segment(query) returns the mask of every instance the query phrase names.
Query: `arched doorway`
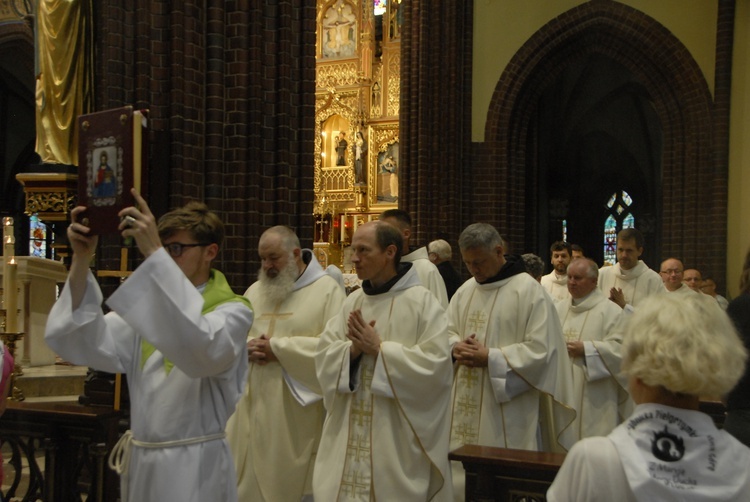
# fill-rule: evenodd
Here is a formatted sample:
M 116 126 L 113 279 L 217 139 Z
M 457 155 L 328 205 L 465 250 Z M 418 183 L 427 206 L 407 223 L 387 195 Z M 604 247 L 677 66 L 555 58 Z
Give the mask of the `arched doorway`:
M 605 228 L 620 230 L 629 223 L 636 226 L 654 219 L 660 209 L 662 135 L 660 122 L 646 89 L 627 68 L 610 58 L 600 54 L 592 54 L 566 67 L 551 86 L 540 95 L 538 118 L 533 128 L 538 131 L 539 144 L 538 169 L 548 196 L 538 198 L 540 221 L 538 240 L 542 245 L 566 238 L 570 242 L 581 245 L 588 256 L 600 264 L 605 262 Z M 648 232 L 650 240 L 646 249 L 654 249 L 656 245 L 654 232 Z
M 485 134 L 487 141 L 486 157 L 493 160 L 492 172 L 498 181 L 493 198 L 503 204 L 499 221 L 518 250 L 548 252 L 550 211 L 555 215 L 571 214 L 578 221 L 595 221 L 597 230 L 585 230 L 586 236 L 570 235 L 570 239 L 591 242 L 599 238 L 599 215 L 583 214 L 581 219 L 567 200 L 586 198 L 597 199 L 591 206 L 601 207 L 616 190 L 626 190 L 643 208 L 643 217 L 635 224 L 646 236 L 645 262 L 654 268 L 662 255 L 673 255 L 703 262 L 714 270 L 723 271 L 723 253 L 717 251 L 725 241 L 725 230 L 719 225 L 701 225 L 708 213 L 717 219 L 726 218 L 726 198 L 714 197 L 700 187 L 726 187 L 726 172 L 719 169 L 706 169 L 714 160 L 713 102 L 705 77 L 687 48 L 667 28 L 642 12 L 616 2 L 587 2 L 562 14 L 533 34 L 515 55 L 499 79 L 488 112 Z M 577 85 L 598 85 L 618 92 L 604 95 L 603 102 L 614 106 L 596 120 L 581 114 L 577 108 L 586 100 L 563 97 L 570 107 L 558 110 L 559 125 L 569 132 L 589 133 L 578 141 L 578 148 L 571 148 L 559 131 L 544 128 L 541 118 L 562 89 L 580 91 Z M 578 183 L 567 183 L 570 193 L 560 198 L 555 176 L 549 180 L 551 151 L 568 155 L 565 161 L 578 170 Z M 627 134 L 614 134 L 600 124 L 597 131 L 593 126 L 630 102 L 627 123 L 639 125 L 637 142 Z M 553 150 L 543 132 L 556 136 L 562 148 Z M 576 116 L 593 124 L 569 123 L 567 117 Z M 638 148 L 623 148 L 619 141 L 641 143 Z M 585 166 L 596 164 L 596 175 Z M 612 167 L 608 160 L 617 159 Z

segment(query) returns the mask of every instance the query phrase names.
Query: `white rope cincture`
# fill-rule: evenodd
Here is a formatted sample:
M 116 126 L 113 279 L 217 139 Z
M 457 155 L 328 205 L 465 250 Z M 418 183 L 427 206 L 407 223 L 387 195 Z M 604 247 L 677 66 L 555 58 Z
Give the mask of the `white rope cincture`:
M 146 442 L 137 440 L 133 438 L 131 430 L 127 430 L 112 449 L 108 459 L 108 466 L 120 475 L 123 481 L 123 488 L 122 501 L 128 501 L 128 481 L 127 477 L 133 445 L 138 447 L 152 449 L 184 446 L 222 439 L 226 437 L 225 432 L 222 432 L 199 437 L 159 442 Z

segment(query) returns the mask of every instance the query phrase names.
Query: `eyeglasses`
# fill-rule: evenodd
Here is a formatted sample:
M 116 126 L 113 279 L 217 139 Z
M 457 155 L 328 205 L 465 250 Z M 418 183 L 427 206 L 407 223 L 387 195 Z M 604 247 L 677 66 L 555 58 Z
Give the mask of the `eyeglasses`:
M 185 248 L 200 247 L 207 246 L 211 243 L 203 243 L 185 244 L 177 242 L 167 244 L 163 244 L 164 247 L 170 255 L 174 258 L 181 256 Z
M 682 271 L 677 269 L 667 269 L 669 270 L 664 270 L 659 273 L 661 273 L 667 275 L 678 275 L 682 273 Z

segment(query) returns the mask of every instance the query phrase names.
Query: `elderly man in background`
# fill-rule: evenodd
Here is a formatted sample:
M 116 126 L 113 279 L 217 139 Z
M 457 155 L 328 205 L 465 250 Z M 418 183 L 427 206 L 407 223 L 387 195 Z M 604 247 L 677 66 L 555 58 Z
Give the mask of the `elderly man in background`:
M 430 261 L 435 264 L 445 284 L 449 302 L 455 292 L 462 283 L 461 277 L 451 264 L 452 254 L 452 250 L 450 244 L 446 241 L 442 239 L 438 239 L 431 242 L 428 246 L 428 256 Z
M 696 269 L 692 268 L 690 269 L 686 269 L 683 274 L 683 282 L 692 290 L 700 293 L 702 284 L 702 276 L 700 271 Z
M 535 254 L 531 253 L 522 254 L 522 258 L 526 267 L 527 272 L 536 280 L 540 282 L 544 273 L 544 263 L 540 257 Z
M 591 259 L 579 258 L 572 261 L 567 270 L 568 288 L 572 298 L 555 303 L 561 322 L 569 356 L 573 366 L 572 374 L 575 402 L 580 404 L 573 427 L 578 439 L 585 437 L 607 435 L 632 411 L 632 404 L 627 391 L 627 382 L 619 379 L 621 352 L 621 333 L 617 329 L 624 311 L 606 297 L 597 287 L 598 267 Z
M 660 269 L 660 274 L 667 292 L 683 296 L 684 295 L 690 296 L 696 294 L 696 292 L 683 283 L 683 265 L 681 261 L 675 258 L 668 258 L 662 262 Z

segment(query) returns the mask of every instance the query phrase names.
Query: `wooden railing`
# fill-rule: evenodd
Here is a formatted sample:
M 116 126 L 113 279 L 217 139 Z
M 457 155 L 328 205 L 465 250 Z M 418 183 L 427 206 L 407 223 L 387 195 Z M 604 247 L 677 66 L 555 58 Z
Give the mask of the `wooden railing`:
M 95 407 L 66 402 L 53 402 L 31 403 L 10 401 L 4 414 L 0 420 L 0 440 L 10 446 L 12 456 L 9 462 L 14 468 L 12 479 L 7 479 L 10 473 L 6 472 L 6 483 L 11 486 L 3 495 L 5 501 L 17 496 L 24 501 L 69 502 L 80 502 L 85 494 L 87 502 L 114 502 L 118 499 L 119 485 L 118 475 L 107 468 L 107 456 L 118 439 L 119 423 L 123 415 L 109 407 Z M 25 493 L 17 493 L 24 475 L 26 476 Z M 36 459 L 44 455 L 43 468 Z
M 449 453 L 449 459 L 462 462 L 466 473 L 466 481 L 465 494 L 467 502 L 545 502 L 546 492 L 558 471 L 565 457 L 565 454 L 499 448 L 475 445 L 465 445 Z

